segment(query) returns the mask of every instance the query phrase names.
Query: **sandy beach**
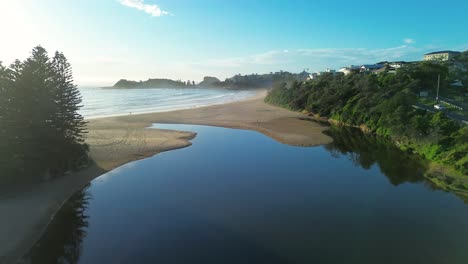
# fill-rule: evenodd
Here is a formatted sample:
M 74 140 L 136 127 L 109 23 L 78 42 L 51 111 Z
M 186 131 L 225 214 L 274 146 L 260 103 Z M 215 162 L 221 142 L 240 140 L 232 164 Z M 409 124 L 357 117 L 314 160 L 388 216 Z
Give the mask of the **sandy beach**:
M 190 140 L 197 135 L 189 131 L 173 131 L 148 128 L 156 123 L 193 124 L 252 130 L 258 131 L 282 143 L 297 146 L 315 146 L 330 143 L 332 139 L 322 133 L 327 128 L 311 121 L 305 115 L 263 103 L 266 92 L 262 91 L 252 98 L 237 102 L 193 109 L 159 113 L 113 117 L 90 120 L 88 126 L 89 133 L 87 137 L 87 142 L 90 146 L 90 155 L 94 164 L 86 169 L 20 192 L 0 195 L 0 209 L 3 215 L 0 219 L 0 263 L 9 263 L 14 262 L 29 250 L 40 237 L 55 214 L 66 200 L 74 193 L 84 187 L 94 179 L 107 172 L 129 162 L 149 157 L 162 152 L 191 146 Z

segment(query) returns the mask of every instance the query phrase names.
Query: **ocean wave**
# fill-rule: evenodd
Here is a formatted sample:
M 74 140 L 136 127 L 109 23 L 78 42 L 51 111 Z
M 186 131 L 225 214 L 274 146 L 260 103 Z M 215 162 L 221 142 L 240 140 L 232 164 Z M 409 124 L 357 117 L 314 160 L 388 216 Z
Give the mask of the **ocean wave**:
M 109 90 L 97 89 L 85 89 L 81 90 L 83 99 L 83 107 L 79 112 L 87 119 L 123 115 L 156 112 L 164 112 L 185 109 L 189 109 L 241 100 L 253 96 L 256 92 L 246 91 L 233 91 L 209 89 L 149 89 Z

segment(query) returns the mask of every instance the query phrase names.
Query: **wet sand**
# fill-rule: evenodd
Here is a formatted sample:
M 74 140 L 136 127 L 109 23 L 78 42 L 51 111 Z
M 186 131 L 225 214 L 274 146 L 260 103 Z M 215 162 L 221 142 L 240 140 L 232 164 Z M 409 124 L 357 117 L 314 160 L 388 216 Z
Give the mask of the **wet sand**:
M 175 131 L 152 129 L 148 128 L 156 123 L 190 124 L 216 126 L 232 128 L 254 130 L 264 134 L 282 143 L 297 146 L 315 146 L 330 143 L 332 139 L 322 133 L 327 128 L 309 120 L 306 115 L 269 105 L 262 102 L 267 92 L 261 91 L 254 97 L 238 102 L 179 111 L 123 116 L 89 120 L 87 142 L 90 146 L 90 156 L 94 164 L 86 169 L 34 187 L 20 192 L 0 195 L 0 210 L 2 214 L 0 221 L 0 263 L 13 263 L 30 249 L 40 237 L 55 214 L 70 196 L 87 185 L 92 180 L 109 171 L 130 162 L 149 157 L 162 152 L 191 146 L 190 140 L 197 135 L 187 131 Z

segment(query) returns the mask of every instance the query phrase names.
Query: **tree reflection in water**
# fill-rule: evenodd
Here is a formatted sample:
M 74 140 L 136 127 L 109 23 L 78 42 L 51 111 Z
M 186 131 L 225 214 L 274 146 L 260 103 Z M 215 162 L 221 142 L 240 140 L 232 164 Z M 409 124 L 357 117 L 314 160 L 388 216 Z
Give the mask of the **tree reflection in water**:
M 382 172 L 389 180 L 395 186 L 408 182 L 414 183 L 419 182 L 432 189 L 436 187 L 424 178 L 424 174 L 427 170 L 427 163 L 416 155 L 406 153 L 395 147 L 393 143 L 381 138 L 369 135 L 365 135 L 360 131 L 355 129 L 331 127 L 326 133 L 334 139 L 333 143 L 326 145 L 324 148 L 334 156 L 338 157 L 343 155 L 348 157 L 353 161 L 355 165 L 365 169 L 369 169 L 374 166 L 378 166 Z M 88 216 L 86 212 L 90 195 L 86 188 L 73 196 L 58 213 L 48 228 L 47 232 L 30 252 L 25 259 L 30 263 L 46 264 L 61 263 L 78 263 L 83 252 L 82 245 L 88 225 Z M 204 241 L 204 246 L 208 242 Z
M 441 173 L 436 171 L 428 175 L 429 162 L 424 160 L 418 155 L 405 152 L 396 147 L 394 143 L 384 138 L 372 135 L 367 135 L 355 128 L 331 126 L 330 129 L 323 132 L 333 138 L 333 142 L 325 146 L 325 149 L 329 151 L 333 156 L 345 155 L 356 165 L 368 170 L 374 165 L 378 165 L 381 171 L 389 180 L 391 184 L 397 186 L 406 182 L 416 183 L 420 182 L 430 189 L 435 190 L 451 192 L 468 204 L 468 194 L 465 187 L 460 188 L 451 176 L 447 175 L 437 175 Z M 434 183 L 433 180 L 437 181 L 439 184 Z
M 39 241 L 30 251 L 25 258 L 25 263 L 40 264 L 67 263 L 78 263 L 82 252 L 82 244 L 83 240 L 86 235 L 86 230 L 88 226 L 88 217 L 86 211 L 90 197 L 90 195 L 87 191 L 89 184 L 86 188 L 72 196 L 64 205 L 54 218 L 47 229 L 47 231 Z
M 344 155 L 349 157 L 355 165 L 369 170 L 373 165 L 378 165 L 382 173 L 386 175 L 391 183 L 396 186 L 406 182 L 418 182 L 425 181 L 424 174 L 427 170 L 427 163 L 419 157 L 413 154 L 406 153 L 396 147 L 393 143 L 386 139 L 371 135 L 365 135 L 359 129 L 332 126 L 325 133 L 333 138 L 333 142 L 324 147 L 334 156 Z

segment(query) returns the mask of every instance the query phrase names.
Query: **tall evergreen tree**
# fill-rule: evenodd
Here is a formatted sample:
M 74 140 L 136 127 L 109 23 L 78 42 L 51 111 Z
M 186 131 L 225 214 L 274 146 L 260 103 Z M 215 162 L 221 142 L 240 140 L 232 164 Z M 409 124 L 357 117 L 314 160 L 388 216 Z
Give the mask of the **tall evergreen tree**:
M 7 68 L 3 66 L 0 61 L 0 172 L 5 172 L 11 168 L 12 160 L 12 155 L 11 150 L 9 146 L 12 139 L 8 130 L 11 117 L 11 107 L 10 103 L 11 83 L 9 76 L 9 72 Z
M 78 89 L 74 84 L 70 65 L 63 54 L 57 52 L 51 60 L 45 49 L 39 46 L 32 50 L 31 56 L 23 62 L 17 60 L 8 69 L 0 65 L 0 140 L 0 154 L 8 155 L 7 162 L 13 170 L 6 170 L 0 166 L 0 182 L 4 171 L 14 171 L 14 174 L 41 175 L 45 172 L 60 174 L 67 170 L 76 168 L 87 160 L 87 146 L 84 142 L 85 128 L 86 123 L 78 112 L 80 107 L 81 99 Z
M 52 60 L 52 76 L 53 90 L 56 108 L 54 117 L 52 122 L 54 126 L 56 134 L 56 138 L 62 142 L 57 142 L 59 146 L 63 146 L 63 149 L 59 149 L 58 153 L 63 157 L 63 153 L 68 153 L 65 157 L 68 163 L 75 161 L 82 158 L 87 150 L 87 147 L 84 143 L 86 131 L 86 123 L 83 118 L 78 112 L 81 106 L 82 100 L 80 93 L 76 85 L 73 84 L 73 79 L 71 65 L 62 53 L 56 52 Z M 71 164 L 68 164 L 67 167 L 75 166 Z
M 8 77 L 7 68 L 3 66 L 1 60 L 0 63 L 0 132 L 3 136 L 6 131 L 6 118 L 7 112 L 9 105 L 9 96 L 7 95 L 9 90 L 9 82 Z M 5 137 L 1 137 L 2 140 Z
M 39 46 L 32 50 L 32 55 L 22 63 L 16 62 L 12 65 L 14 86 L 11 99 L 14 110 L 12 117 L 13 120 L 11 132 L 16 137 L 17 141 L 13 147 L 18 153 L 17 158 L 25 162 L 22 168 L 26 169 L 28 174 L 44 170 L 50 169 L 50 164 L 53 158 L 51 154 L 55 141 L 52 127 L 50 126 L 55 108 L 54 98 L 53 98 L 51 77 L 52 71 L 50 60 L 45 49 Z

